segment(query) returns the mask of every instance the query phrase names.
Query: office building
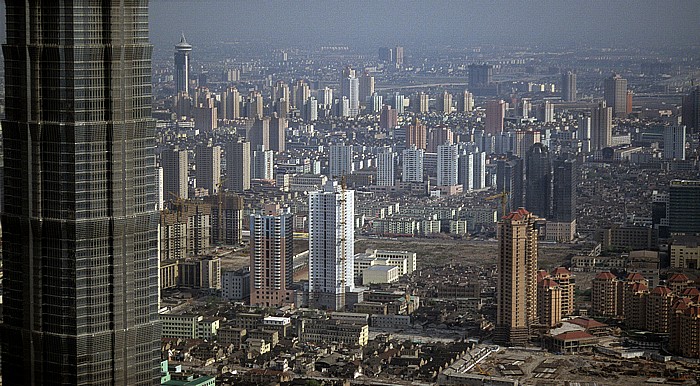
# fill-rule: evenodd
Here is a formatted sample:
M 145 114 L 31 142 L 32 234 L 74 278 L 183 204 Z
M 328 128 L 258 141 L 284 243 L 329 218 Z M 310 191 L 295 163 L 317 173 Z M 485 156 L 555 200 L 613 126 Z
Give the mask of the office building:
M 410 183 L 422 183 L 424 174 L 424 150 L 418 148 L 412 144 L 409 148 L 404 150 L 402 154 L 402 181 Z
M 349 70 L 347 76 L 344 76 L 341 80 L 341 96 L 347 98 L 349 105 L 349 116 L 352 117 L 359 115 L 360 109 L 359 81 L 354 75 L 354 70 Z
M 359 94 L 360 102 L 362 105 L 366 104 L 370 97 L 374 94 L 375 90 L 375 78 L 367 70 L 359 77 Z
M 670 182 L 669 197 L 669 229 L 671 233 L 681 233 L 696 234 L 700 233 L 700 204 L 700 180 L 674 180 Z
M 192 47 L 186 40 L 183 33 L 179 43 L 175 45 L 174 64 L 175 62 L 174 77 L 175 85 L 177 94 L 184 93 L 182 94 L 189 95 L 189 83 L 190 61 L 190 54 L 192 50 Z
M 559 222 L 570 222 L 576 220 L 576 214 L 577 196 L 576 191 L 578 171 L 576 160 L 575 158 L 564 155 L 556 159 L 553 163 L 554 178 L 553 183 L 553 197 L 552 220 Z
M 686 127 L 681 125 L 682 126 L 669 126 L 664 129 L 664 158 L 671 160 L 685 160 Z
M 294 303 L 294 297 L 291 287 L 293 280 L 293 215 L 287 210 L 281 210 L 277 205 L 268 205 L 262 213 L 250 214 L 250 304 L 263 307 L 280 307 Z
M 551 189 L 552 183 L 551 162 L 548 148 L 540 143 L 536 143 L 528 149 L 526 156 L 526 178 L 525 207 L 532 213 L 540 217 L 549 217 L 551 202 Z
M 572 71 L 567 71 L 562 73 L 561 88 L 561 97 L 563 101 L 570 102 L 575 102 L 577 99 L 577 79 L 576 74 Z
M 234 192 L 240 193 L 250 189 L 251 171 L 251 143 L 240 139 L 227 143 L 225 151 L 226 163 L 226 175 L 225 186 L 230 190 Z
M 354 170 L 353 159 L 353 149 L 352 145 L 331 145 L 329 152 L 329 177 L 332 179 L 336 179 L 340 180 L 344 176 L 352 174 Z
M 487 102 L 486 111 L 485 132 L 486 134 L 499 135 L 503 132 L 504 126 L 504 122 L 506 106 L 505 102 L 502 100 L 494 100 Z
M 458 152 L 459 150 L 457 145 L 451 144 L 443 144 L 438 146 L 437 151 L 438 155 L 437 170 L 437 186 L 456 186 L 458 183 L 458 163 L 459 156 Z
M 538 232 L 535 225 L 536 216 L 521 208 L 505 216 L 498 224 L 499 253 L 498 262 L 497 303 L 497 317 L 494 341 L 500 344 L 523 345 L 528 342 L 529 329 L 532 323 L 537 321 L 537 281 L 536 277 L 538 248 Z
M 593 109 L 591 115 L 591 134 L 590 138 L 591 146 L 591 151 L 601 150 L 601 149 L 612 146 L 612 125 L 613 109 L 607 106 L 606 102 L 601 102 L 598 107 Z
M 471 64 L 468 66 L 469 70 L 469 85 L 470 89 L 480 89 L 489 86 L 493 83 L 492 77 L 493 73 L 493 66 L 486 64 Z
M 354 291 L 354 190 L 348 190 L 336 181 L 328 181 L 322 190 L 309 193 L 309 303 L 318 308 L 341 311 L 345 309 L 346 299 L 346 293 Z
M 612 113 L 614 117 L 625 117 L 627 114 L 627 96 L 628 92 L 627 87 L 627 80 L 623 78 L 618 74 L 614 74 L 610 77 L 605 79 L 604 84 L 604 99 L 607 105 L 612 108 Z
M 200 188 L 206 189 L 210 195 L 218 192 L 221 181 L 221 148 L 218 146 L 212 146 L 210 142 L 209 144 L 201 144 L 196 147 L 195 157 L 196 185 Z
M 395 171 L 396 153 L 387 148 L 386 150 L 382 152 L 377 155 L 377 177 L 376 184 L 379 186 L 394 186 L 395 182 Z
M 2 214 L 4 318 L 1 331 L 3 385 L 24 385 L 70 384 L 153 385 L 160 382 L 160 325 L 158 310 L 156 192 L 154 123 L 151 117 L 151 47 L 148 41 L 148 9 L 146 1 L 104 2 L 5 2 L 7 16 L 5 52 L 5 115 L 2 125 L 4 141 L 4 210 Z
M 186 150 L 181 150 L 177 148 L 163 150 L 161 153 L 161 166 L 163 169 L 163 195 L 165 201 L 171 201 L 180 198 L 188 198 L 188 155 Z
M 505 159 L 501 159 L 497 161 L 496 180 L 496 186 L 497 192 L 501 193 L 505 192 L 508 193 L 508 208 L 512 211 L 523 206 L 524 181 L 523 166 L 523 159 L 517 158 Z
M 700 86 L 694 86 L 691 90 L 683 99 L 682 104 L 682 124 L 686 126 L 688 132 L 692 134 L 700 132 Z
M 409 147 L 414 146 L 418 149 L 426 150 L 427 144 L 427 128 L 418 118 L 414 118 L 412 123 L 409 126 L 406 132 L 406 148 L 411 148 Z
M 592 148 L 591 139 L 592 125 L 592 121 L 590 116 L 581 115 L 578 119 L 578 126 L 576 132 L 577 139 L 581 142 L 581 149 L 583 153 L 590 153 Z

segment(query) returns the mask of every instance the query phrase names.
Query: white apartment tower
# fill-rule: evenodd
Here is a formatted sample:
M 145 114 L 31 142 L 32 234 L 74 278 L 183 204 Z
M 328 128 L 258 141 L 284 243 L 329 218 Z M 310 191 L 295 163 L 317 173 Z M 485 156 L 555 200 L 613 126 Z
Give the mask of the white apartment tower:
M 416 148 L 416 145 L 411 145 L 411 147 L 402 151 L 402 163 L 403 161 L 402 178 L 402 182 L 419 183 L 423 183 L 423 176 L 424 150 Z
M 354 191 L 346 189 L 336 181 L 328 181 L 322 190 L 310 193 L 309 202 L 309 304 L 314 307 L 331 310 L 345 310 L 345 293 L 354 290 Z
M 352 145 L 331 145 L 329 153 L 329 174 L 331 179 L 335 178 L 339 179 L 346 175 L 350 175 L 353 171 L 353 149 Z
M 437 186 L 453 186 L 458 185 L 458 146 L 455 144 L 443 144 L 438 146 L 437 178 Z
M 394 186 L 395 182 L 395 168 L 394 170 L 395 160 L 396 156 L 394 152 L 389 149 L 387 149 L 381 153 L 377 157 L 377 182 L 376 182 L 378 186 Z

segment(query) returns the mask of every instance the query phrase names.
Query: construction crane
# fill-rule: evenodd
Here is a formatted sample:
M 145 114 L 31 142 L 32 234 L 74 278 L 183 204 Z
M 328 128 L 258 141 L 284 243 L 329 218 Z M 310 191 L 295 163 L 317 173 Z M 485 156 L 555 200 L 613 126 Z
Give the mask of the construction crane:
M 480 375 L 490 376 L 491 375 L 488 371 L 483 369 L 477 362 L 473 355 L 471 354 L 470 350 L 467 350 L 467 352 L 469 356 L 474 364 Z
M 506 209 L 508 202 L 509 192 L 503 192 L 498 194 L 487 197 L 486 200 L 491 201 L 491 200 L 500 199 L 501 203 L 502 214 L 502 218 L 506 216 Z

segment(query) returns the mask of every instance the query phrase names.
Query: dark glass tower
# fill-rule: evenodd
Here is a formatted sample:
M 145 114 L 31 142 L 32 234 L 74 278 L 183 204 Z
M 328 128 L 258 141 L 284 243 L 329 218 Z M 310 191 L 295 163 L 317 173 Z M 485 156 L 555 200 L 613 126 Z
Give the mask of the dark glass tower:
M 577 184 L 577 167 L 576 160 L 566 155 L 561 155 L 554 163 L 553 201 L 552 220 L 556 222 L 565 222 L 569 223 L 576 220 L 577 196 L 576 188 Z
M 551 202 L 551 164 L 549 152 L 547 147 L 540 143 L 536 143 L 530 147 L 526 155 L 526 181 L 525 208 L 532 213 L 540 217 L 549 217 Z
M 502 159 L 497 161 L 497 170 L 496 174 L 497 178 L 497 193 L 507 192 L 509 197 L 508 205 L 508 210 L 513 211 L 524 206 L 524 180 L 523 161 L 521 158 L 513 157 L 507 160 Z
M 3 384 L 12 385 L 159 385 L 160 325 L 158 318 L 158 271 L 154 123 L 151 117 L 151 51 L 148 36 L 148 0 L 78 0 L 30 1 L 6 0 L 7 43 L 2 46 L 5 60 L 6 118 L 3 122 L 5 169 L 4 211 L 2 217 L 4 264 L 4 322 L 1 335 Z

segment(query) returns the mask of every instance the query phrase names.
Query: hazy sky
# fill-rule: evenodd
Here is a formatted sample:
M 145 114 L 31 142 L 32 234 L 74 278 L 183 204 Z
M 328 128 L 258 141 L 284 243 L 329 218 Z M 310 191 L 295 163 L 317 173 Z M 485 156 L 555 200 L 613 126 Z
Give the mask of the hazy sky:
M 458 45 L 481 44 L 525 44 L 539 45 L 592 43 L 605 46 L 687 44 L 700 43 L 700 0 L 482 0 L 362 1 L 344 0 L 285 1 L 267 0 L 244 1 L 226 0 L 151 0 L 151 28 L 154 45 L 172 45 L 182 31 L 192 43 L 252 38 L 266 39 L 275 45 L 287 45 L 301 42 L 316 44 L 340 44 L 370 48 L 386 44 L 421 45 L 439 42 Z
M 256 38 L 268 40 L 277 47 L 298 44 L 339 44 L 372 49 L 382 45 L 432 45 L 438 42 L 457 45 L 496 44 L 566 45 L 585 43 L 608 46 L 700 44 L 700 0 L 421 0 L 363 1 L 343 0 L 285 0 L 150 0 L 151 34 L 157 49 L 172 47 L 182 31 L 193 44 Z M 0 36 L 4 42 L 4 0 L 0 12 L 3 23 Z

